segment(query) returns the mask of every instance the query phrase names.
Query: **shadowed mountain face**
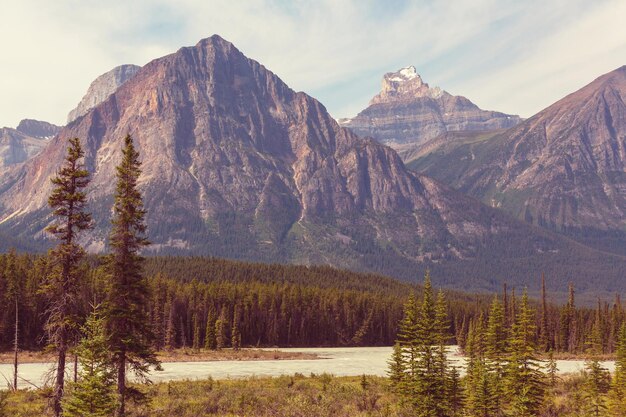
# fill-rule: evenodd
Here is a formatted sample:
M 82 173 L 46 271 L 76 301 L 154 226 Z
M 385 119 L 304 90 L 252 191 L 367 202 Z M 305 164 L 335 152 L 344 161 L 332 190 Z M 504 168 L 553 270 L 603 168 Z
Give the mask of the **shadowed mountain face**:
M 626 65 L 597 79 L 585 87 L 566 97 L 514 128 L 481 141 L 463 139 L 449 142 L 445 147 L 436 147 L 406 160 L 415 169 L 433 176 L 493 206 L 503 208 L 521 219 L 569 233 L 586 242 L 626 250 L 626 130 Z
M 371 100 L 369 106 L 353 118 L 340 120 L 341 125 L 349 128 L 359 135 L 372 137 L 381 142 L 394 147 L 404 144 L 421 144 L 447 132 L 460 131 L 485 131 L 512 127 L 520 122 L 520 117 L 497 112 L 482 110 L 465 97 L 452 95 L 438 87 L 430 88 L 416 72 L 415 68 L 411 66 L 395 72 L 385 74 L 383 78 L 381 92 Z
M 441 265 L 457 260 L 470 266 L 465 273 L 450 274 L 450 285 L 477 271 L 475 267 L 488 255 L 500 276 L 490 275 L 480 286 L 495 287 L 499 278 L 512 277 L 505 264 L 513 258 L 531 267 L 561 255 L 593 263 L 605 255 L 588 252 L 554 235 L 529 227 L 425 177 L 409 172 L 394 151 L 371 140 L 360 139 L 348 129 L 341 128 L 318 102 L 306 94 L 292 90 L 260 64 L 243 56 L 234 46 L 216 35 L 149 63 L 100 104 L 62 130 L 43 154 L 0 175 L 0 231 L 24 238 L 46 241 L 42 231 L 50 219 L 46 201 L 51 189 L 50 179 L 64 160 L 68 137 L 82 138 L 86 153 L 86 165 L 93 175 L 89 191 L 96 227 L 83 241 L 92 252 L 105 249 L 114 188 L 115 165 L 119 162 L 124 135 L 131 133 L 144 161 L 140 185 L 144 194 L 152 250 L 170 253 L 199 253 L 238 258 L 301 263 L 321 263 L 361 270 L 375 270 L 402 277 L 414 277 L 417 265 Z M 623 260 L 611 257 L 605 264 L 614 269 L 604 271 L 608 277 Z M 526 271 L 522 268 L 516 272 L 521 280 Z

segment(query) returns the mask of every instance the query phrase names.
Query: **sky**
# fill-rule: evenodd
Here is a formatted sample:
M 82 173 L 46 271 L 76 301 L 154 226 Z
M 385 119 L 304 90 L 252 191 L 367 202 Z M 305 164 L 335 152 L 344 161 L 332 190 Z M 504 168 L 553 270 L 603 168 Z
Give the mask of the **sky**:
M 379 90 L 383 74 L 413 64 L 424 80 L 432 86 L 439 86 L 452 94 L 465 96 L 484 109 L 496 110 L 528 117 L 607 72 L 626 64 L 626 0 L 450 0 L 319 0 L 132 0 L 0 0 L 0 126 L 15 127 L 23 117 L 44 120 L 61 125 L 97 76 L 121 64 L 141 65 L 217 33 L 282 78 L 293 89 L 306 92 L 321 101 L 335 118 L 355 116 Z

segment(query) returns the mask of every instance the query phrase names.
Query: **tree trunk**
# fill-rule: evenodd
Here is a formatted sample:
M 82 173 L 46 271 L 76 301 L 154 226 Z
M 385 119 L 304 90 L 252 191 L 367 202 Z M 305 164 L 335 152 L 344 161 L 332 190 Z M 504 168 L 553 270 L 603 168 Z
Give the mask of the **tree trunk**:
M 56 382 L 53 401 L 53 409 L 55 417 L 60 417 L 62 414 L 62 406 L 61 402 L 63 397 L 64 389 L 64 381 L 66 361 L 66 347 L 63 341 L 59 346 L 58 358 L 58 362 L 56 376 Z
M 15 322 L 14 345 L 14 369 L 13 390 L 17 392 L 18 376 L 18 346 L 19 326 L 18 301 L 16 296 L 15 303 Z
M 118 361 L 118 379 L 117 383 L 118 391 L 118 407 L 116 415 L 118 417 L 124 417 L 125 415 L 126 386 L 126 358 L 125 351 L 120 352 L 120 357 Z
M 74 359 L 73 378 L 73 382 L 76 383 L 77 383 L 78 365 L 78 354 L 76 353 L 74 353 Z

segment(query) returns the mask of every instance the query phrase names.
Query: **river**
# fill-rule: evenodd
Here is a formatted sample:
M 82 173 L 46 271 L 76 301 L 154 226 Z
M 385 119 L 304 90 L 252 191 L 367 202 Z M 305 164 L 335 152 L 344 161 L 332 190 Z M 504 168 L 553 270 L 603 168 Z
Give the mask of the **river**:
M 216 379 L 290 375 L 297 373 L 305 375 L 327 373 L 339 376 L 376 375 L 385 377 L 388 367 L 388 362 L 392 352 L 392 347 L 358 347 L 354 348 L 285 348 L 279 350 L 286 351 L 315 353 L 322 359 L 306 360 L 227 361 L 197 362 L 175 362 L 163 363 L 163 371 L 154 371 L 151 376 L 152 382 L 187 379 L 191 380 L 211 377 Z M 19 387 L 24 388 L 44 385 L 51 375 L 52 363 L 33 363 L 19 365 Z M 583 368 L 584 360 L 560 360 L 556 362 L 560 373 L 568 373 L 577 372 Z M 13 367 L 8 364 L 0 364 L 0 386 L 5 387 L 4 379 L 12 379 Z M 465 361 L 454 346 L 448 355 L 452 363 L 462 367 Z M 609 371 L 614 371 L 614 361 L 607 361 L 602 363 Z M 68 364 L 68 371 L 74 365 Z

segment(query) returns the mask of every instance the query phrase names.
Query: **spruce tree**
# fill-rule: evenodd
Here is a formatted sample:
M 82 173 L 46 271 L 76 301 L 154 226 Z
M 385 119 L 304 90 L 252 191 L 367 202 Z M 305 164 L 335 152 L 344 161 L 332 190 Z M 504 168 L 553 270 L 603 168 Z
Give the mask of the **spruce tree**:
M 623 323 L 618 334 L 615 366 L 615 370 L 611 385 L 609 396 L 609 409 L 611 416 L 626 416 L 626 323 Z
M 541 364 L 536 354 L 537 350 L 535 341 L 536 329 L 534 314 L 529 305 L 527 290 L 523 294 L 522 301 L 512 331 L 512 336 L 510 344 L 510 355 L 508 360 L 506 382 L 506 390 L 508 406 L 511 414 L 520 417 L 529 417 L 537 415 L 542 405 L 544 397 L 544 377 Z
M 83 337 L 77 347 L 76 352 L 80 366 L 78 374 L 78 381 L 70 385 L 70 396 L 63 402 L 64 415 L 68 417 L 83 417 L 87 416 L 100 417 L 107 417 L 112 415 L 115 409 L 115 371 L 109 349 L 105 326 L 105 320 L 100 314 L 96 306 L 83 327 Z
M 226 335 L 226 316 L 225 309 L 223 308 L 218 319 L 217 319 L 215 323 L 216 345 L 216 349 L 219 350 L 226 347 L 227 336 Z
M 138 179 L 141 172 L 140 167 L 139 154 L 135 148 L 131 136 L 127 135 L 124 141 L 122 162 L 116 168 L 117 181 L 113 211 L 112 228 L 109 244 L 112 252 L 107 258 L 107 270 L 110 276 L 110 282 L 107 301 L 107 312 L 109 337 L 111 349 L 117 370 L 118 407 L 116 413 L 118 417 L 124 416 L 127 396 L 142 398 L 142 393 L 127 386 L 127 369 L 134 373 L 140 380 L 147 380 L 147 375 L 151 366 L 159 367 L 159 362 L 152 347 L 154 338 L 148 315 L 149 288 L 148 283 L 142 272 L 143 259 L 140 253 L 141 249 L 149 244 L 146 238 L 145 212 L 141 194 L 138 188 Z
M 388 363 L 389 367 L 388 376 L 390 380 L 392 389 L 397 393 L 401 395 L 401 391 L 405 377 L 406 379 L 407 366 L 402 347 L 397 341 L 394 346 L 392 356 Z
M 240 350 L 241 344 L 241 334 L 239 326 L 240 326 L 239 319 L 239 311 L 237 307 L 235 309 L 231 334 L 231 347 L 236 351 Z
M 590 357 L 585 364 L 585 379 L 583 396 L 585 400 L 585 409 L 586 415 L 596 417 L 603 416 L 607 409 L 605 394 L 608 392 L 610 385 L 610 376 L 607 369 L 602 366 L 599 358 L 603 351 L 600 311 L 596 309 L 596 318 L 586 344 L 588 353 Z
M 214 310 L 211 308 L 208 313 L 207 318 L 206 330 L 205 335 L 205 341 L 204 348 L 208 350 L 215 350 L 217 347 L 215 328 L 215 322 L 216 320 Z
M 193 325 L 193 340 L 192 345 L 193 349 L 197 351 L 198 350 L 200 349 L 200 339 L 201 341 L 200 335 L 201 331 L 200 330 L 200 325 L 197 312 L 194 312 L 192 319 Z
M 48 339 L 58 352 L 55 384 L 53 396 L 53 411 L 56 417 L 62 415 L 62 399 L 64 391 L 66 356 L 71 343 L 80 326 L 80 313 L 78 305 L 81 276 L 79 265 L 85 253 L 83 249 L 77 242 L 80 232 L 91 228 L 91 215 L 86 211 L 87 201 L 85 190 L 89 183 L 89 175 L 82 162 L 84 155 L 79 138 L 70 139 L 66 157 L 63 165 L 55 177 L 51 180 L 54 187 L 47 204 L 53 209 L 53 214 L 56 220 L 45 229 L 59 240 L 58 245 L 49 252 L 52 269 L 41 289 L 48 299 L 47 318 L 45 326 Z
M 501 414 L 503 409 L 504 395 L 504 383 L 505 371 L 507 363 L 506 359 L 508 346 L 507 341 L 508 330 L 506 326 L 503 306 L 495 296 L 489 314 L 485 337 L 485 357 L 486 359 L 485 368 L 490 374 L 491 394 L 493 397 L 493 409 L 497 415 Z

